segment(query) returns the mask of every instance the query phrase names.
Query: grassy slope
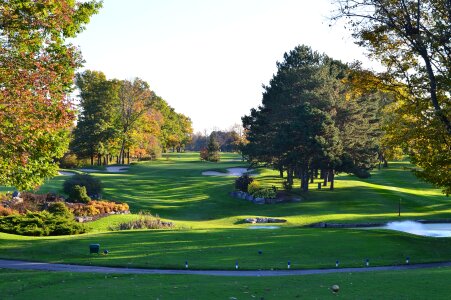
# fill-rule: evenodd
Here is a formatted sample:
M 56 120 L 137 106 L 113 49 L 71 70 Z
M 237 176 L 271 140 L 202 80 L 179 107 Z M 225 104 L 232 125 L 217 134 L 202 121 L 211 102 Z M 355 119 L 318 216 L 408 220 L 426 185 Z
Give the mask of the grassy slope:
M 240 278 L 230 277 L 166 275 L 137 275 L 87 274 L 40 272 L 20 272 L 4 270 L 0 270 L 0 287 L 2 299 L 131 299 L 274 299 L 430 299 L 449 299 L 449 279 L 451 275 L 451 267 L 443 269 L 364 273 L 351 273 L 303 276 Z M 334 294 L 330 291 L 330 287 L 337 283 L 340 287 L 339 294 Z
M 0 234 L 0 257 L 73 263 L 146 267 L 180 268 L 187 259 L 193 268 L 226 269 L 233 268 L 235 260 L 239 260 L 241 268 L 249 269 L 285 268 L 287 260 L 291 260 L 294 268 L 330 267 L 338 258 L 345 266 L 360 266 L 366 257 L 370 258 L 373 265 L 401 264 L 406 256 L 410 256 L 413 262 L 422 262 L 451 260 L 451 244 L 448 239 L 429 238 L 382 230 L 374 231 L 342 229 L 299 229 L 299 225 L 321 221 L 359 222 L 372 221 L 383 221 L 408 218 L 451 218 L 451 207 L 449 201 L 437 190 L 417 180 L 404 167 L 408 166 L 406 162 L 393 163 L 389 169 L 378 171 L 369 180 L 359 180 L 351 176 L 338 176 L 336 192 L 311 190 L 302 202 L 273 205 L 256 205 L 243 200 L 233 199 L 226 194 L 232 189 L 233 177 L 209 177 L 200 175 L 203 170 L 220 169 L 242 165 L 235 155 L 229 155 L 219 164 L 199 162 L 197 154 L 173 154 L 167 159 L 133 165 L 127 174 L 95 174 L 101 177 L 106 186 L 105 198 L 127 201 L 135 212 L 139 210 L 149 210 L 175 222 L 178 228 L 174 230 L 102 233 L 110 226 L 135 216 L 113 216 L 88 224 L 95 230 L 89 235 L 66 237 L 32 238 Z M 275 230 L 250 230 L 240 220 L 250 216 L 267 216 L 288 218 L 289 222 L 283 228 Z M 99 243 L 111 253 L 107 256 L 88 256 L 88 243 Z M 281 183 L 275 172 L 262 169 L 258 178 L 268 185 Z M 64 176 L 58 176 L 43 187 L 43 191 L 59 190 Z M 403 217 L 397 218 L 397 206 L 400 197 L 403 202 Z M 257 250 L 264 250 L 264 255 L 258 257 Z
M 104 198 L 128 202 L 134 212 L 141 210 L 147 210 L 164 218 L 173 220 L 179 227 L 190 228 L 234 228 L 246 225 L 237 225 L 246 217 L 258 216 L 279 217 L 289 219 L 287 225 L 303 225 L 321 221 L 334 222 L 358 222 L 377 221 L 381 222 L 400 219 L 451 218 L 451 202 L 437 190 L 425 183 L 419 181 L 405 168 L 410 165 L 406 162 L 391 163 L 390 168 L 375 172 L 370 179 L 360 180 L 353 176 L 345 175 L 338 176 L 335 191 L 323 190 L 315 190 L 316 183 L 311 185 L 312 192 L 302 196 L 304 201 L 297 203 L 289 203 L 274 205 L 256 205 L 245 201 L 231 198 L 228 194 L 233 188 L 233 177 L 201 176 L 202 171 L 215 169 L 219 170 L 244 164 L 236 160 L 239 156 L 227 154 L 225 160 L 218 164 L 199 161 L 197 153 L 188 153 L 180 155 L 173 155 L 167 160 L 163 159 L 156 162 L 147 162 L 133 165 L 127 174 L 113 174 L 97 173 L 106 186 Z M 273 170 L 261 169 L 258 177 L 264 184 L 280 186 L 282 181 Z M 65 176 L 58 176 L 43 187 L 42 191 L 59 190 Z M 91 224 L 94 229 L 101 231 L 107 230 L 109 222 L 113 223 L 122 217 L 104 219 Z M 402 218 L 397 217 L 398 199 L 402 199 Z

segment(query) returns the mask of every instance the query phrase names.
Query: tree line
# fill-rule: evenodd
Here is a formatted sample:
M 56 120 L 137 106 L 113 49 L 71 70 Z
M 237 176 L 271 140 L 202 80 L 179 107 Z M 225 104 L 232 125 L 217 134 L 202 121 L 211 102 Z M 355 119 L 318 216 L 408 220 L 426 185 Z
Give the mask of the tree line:
M 97 163 L 106 165 L 112 162 L 123 164 L 130 161 L 130 156 L 140 158 L 154 158 L 163 152 L 172 151 L 180 152 L 191 139 L 192 129 L 191 120 L 183 114 L 178 113 L 150 89 L 148 83 L 138 78 L 131 80 L 106 79 L 106 77 L 102 72 L 89 70 L 76 74 L 75 84 L 79 90 L 80 108 L 77 124 L 72 133 L 72 141 L 69 149 L 81 159 L 89 158 L 92 164 Z

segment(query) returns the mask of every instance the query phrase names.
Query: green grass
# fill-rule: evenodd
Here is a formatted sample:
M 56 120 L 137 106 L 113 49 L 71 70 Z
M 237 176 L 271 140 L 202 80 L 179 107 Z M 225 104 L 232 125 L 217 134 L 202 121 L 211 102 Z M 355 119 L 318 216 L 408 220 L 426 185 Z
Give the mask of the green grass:
M 345 266 L 361 266 L 364 259 L 368 257 L 373 265 L 400 264 L 409 255 L 414 263 L 451 260 L 451 246 L 449 238 L 429 238 L 382 230 L 320 229 L 300 228 L 307 224 L 318 222 L 379 222 L 408 219 L 436 219 L 451 218 L 451 203 L 440 191 L 416 179 L 407 169 L 410 165 L 406 162 L 391 163 L 388 169 L 376 170 L 371 178 L 364 180 L 348 175 L 337 176 L 336 191 L 315 190 L 312 183 L 310 193 L 302 194 L 297 187 L 294 192 L 302 195 L 302 202 L 270 205 L 257 205 L 246 201 L 232 198 L 228 194 L 233 188 L 234 177 L 224 176 L 201 176 L 202 172 L 208 170 L 225 171 L 229 167 L 245 166 L 238 155 L 224 154 L 221 163 L 201 162 L 197 153 L 170 154 L 157 161 L 137 163 L 131 165 L 128 173 L 94 173 L 103 180 L 105 187 L 104 198 L 127 202 L 135 213 L 141 210 L 149 211 L 175 223 L 176 230 L 164 230 L 117 232 L 108 232 L 109 228 L 122 222 L 132 220 L 136 215 L 113 216 L 85 224 L 92 230 L 88 235 L 41 238 L 32 238 L 0 234 L 0 257 L 59 262 L 120 266 L 180 268 L 186 259 L 194 269 L 232 269 L 235 261 L 239 260 L 242 269 L 281 269 L 286 267 L 286 262 L 290 260 L 294 268 L 324 268 L 332 266 L 337 258 Z M 284 218 L 288 220 L 279 230 L 251 230 L 241 220 L 254 216 L 262 216 Z M 267 169 L 258 169 L 256 177 L 266 186 L 280 186 L 282 179 L 277 177 L 278 173 Z M 66 176 L 57 176 L 43 186 L 40 192 L 59 191 Z M 99 243 L 111 253 L 107 256 L 90 256 L 87 252 L 89 243 Z M 402 198 L 402 217 L 397 217 L 398 200 Z M 264 250 L 264 255 L 258 257 L 257 250 Z
M 302 196 L 303 201 L 299 203 L 289 203 L 273 205 L 256 205 L 245 201 L 231 198 L 228 194 L 233 188 L 234 177 L 222 176 L 201 176 L 202 172 L 208 170 L 224 171 L 231 167 L 244 166 L 238 155 L 226 154 L 220 163 L 201 162 L 196 153 L 171 154 L 167 154 L 168 159 L 134 164 L 130 167 L 129 172 L 112 174 L 96 173 L 105 185 L 104 198 L 127 202 L 135 213 L 141 210 L 145 210 L 175 222 L 178 226 L 186 228 L 230 228 L 239 226 L 240 221 L 247 217 L 257 216 L 280 217 L 289 220 L 285 226 L 302 225 L 318 222 L 382 222 L 401 219 L 436 219 L 451 218 L 451 202 L 440 191 L 418 180 L 405 168 L 411 166 L 406 162 L 391 163 L 389 168 L 374 172 L 370 179 L 362 180 L 350 175 L 337 176 L 335 192 L 324 189 L 319 191 L 315 189 L 316 183 L 311 185 L 311 191 L 307 194 L 302 194 L 297 187 L 294 191 Z M 257 177 L 263 185 L 280 187 L 283 180 L 277 177 L 277 172 L 266 169 L 258 169 Z M 64 176 L 58 176 L 48 182 L 42 187 L 41 191 L 60 191 Z M 102 231 L 106 230 L 105 221 L 91 224 L 93 228 Z M 397 217 L 398 203 L 402 199 L 402 218 Z
M 449 281 L 451 277 L 451 268 L 365 273 L 350 273 L 303 276 L 269 277 L 232 277 L 165 275 L 134 275 L 100 274 L 59 273 L 35 271 L 20 271 L 0 270 L 0 288 L 2 299 L 131 299 L 283 299 L 440 299 L 449 299 Z M 330 287 L 336 284 L 341 288 L 338 294 L 332 294 Z
M 241 269 L 286 269 L 287 261 L 291 261 L 292 269 L 321 268 L 334 267 L 338 258 L 342 267 L 363 267 L 365 258 L 369 258 L 372 266 L 404 264 L 405 259 L 408 255 L 413 263 L 428 262 L 451 261 L 451 244 L 449 238 L 434 238 L 417 236 L 385 230 L 323 229 L 295 228 L 283 228 L 275 230 L 225 229 L 195 230 L 180 230 L 128 231 L 65 237 L 55 237 L 37 238 L 0 234 L 0 238 L 8 243 L 0 243 L 0 257 L 49 262 L 95 265 L 177 269 L 184 268 L 184 263 L 187 259 L 191 269 L 234 269 L 237 259 Z M 88 252 L 90 243 L 100 243 L 102 249 L 108 249 L 110 253 L 106 255 L 92 255 Z M 260 249 L 264 254 L 258 255 Z

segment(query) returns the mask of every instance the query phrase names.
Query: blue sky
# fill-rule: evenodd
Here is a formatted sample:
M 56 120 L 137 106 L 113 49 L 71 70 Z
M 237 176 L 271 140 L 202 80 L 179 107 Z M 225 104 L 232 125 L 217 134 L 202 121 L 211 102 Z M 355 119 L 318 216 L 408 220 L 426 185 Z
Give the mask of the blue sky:
M 354 44 L 350 34 L 341 24 L 330 25 L 329 17 L 333 8 L 328 0 L 118 0 L 104 0 L 104 6 L 98 14 L 93 16 L 86 28 L 72 43 L 79 46 L 83 54 L 86 69 L 103 71 L 108 78 L 129 79 L 139 77 L 149 82 L 152 89 L 178 111 L 192 118 L 195 131 L 218 129 L 227 129 L 235 123 L 240 123 L 240 118 L 261 102 L 262 84 L 267 84 L 276 70 L 276 62 L 282 60 L 283 54 L 300 44 L 305 44 L 334 58 L 349 62 L 362 59 L 367 67 L 372 64 L 365 58 L 363 50 Z

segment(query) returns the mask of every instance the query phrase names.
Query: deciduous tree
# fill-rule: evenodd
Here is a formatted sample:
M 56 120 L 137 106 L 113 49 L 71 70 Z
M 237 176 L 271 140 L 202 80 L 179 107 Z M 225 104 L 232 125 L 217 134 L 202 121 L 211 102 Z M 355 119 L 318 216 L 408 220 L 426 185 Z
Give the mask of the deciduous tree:
M 49 1 L 51 0 L 35 1 L 30 0 L 10 1 L 0 0 L 0 7 L 0 184 L 15 186 L 20 189 L 29 189 L 42 183 L 45 178 L 55 175 L 58 167 L 54 159 L 63 156 L 68 143 L 67 131 L 74 120 L 74 111 L 67 96 L 71 88 L 75 68 L 81 65 L 81 57 L 79 52 L 64 40 L 81 32 L 92 14 L 100 8 L 100 3 L 95 1 L 79 2 L 71 0 Z

